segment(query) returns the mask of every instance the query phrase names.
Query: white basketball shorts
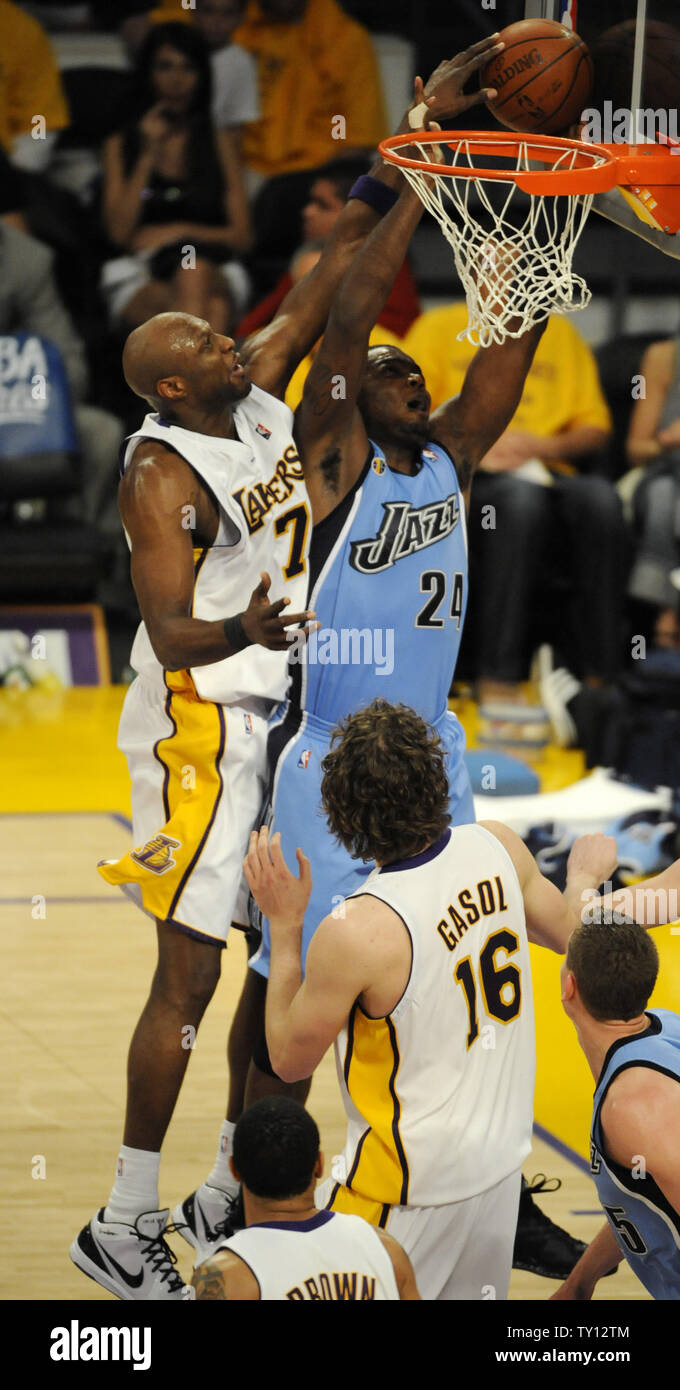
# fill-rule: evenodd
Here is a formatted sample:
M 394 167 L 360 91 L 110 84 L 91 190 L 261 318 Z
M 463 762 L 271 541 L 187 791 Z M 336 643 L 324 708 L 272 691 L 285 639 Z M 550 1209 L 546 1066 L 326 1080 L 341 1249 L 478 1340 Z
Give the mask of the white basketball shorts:
M 126 694 L 117 743 L 127 760 L 132 784 L 133 849 L 116 861 L 102 861 L 98 869 L 107 882 L 121 886 L 149 915 L 208 942 L 225 945 L 230 925 L 247 926 L 247 886 L 241 872 L 249 836 L 264 802 L 267 777 L 266 751 L 268 703 L 256 699 L 245 705 L 223 706 L 199 699 L 187 672 L 166 673 L 166 688 L 145 677 L 137 677 Z
M 431 1207 L 385 1206 L 371 1202 L 330 1179 L 319 1185 L 315 1198 L 317 1207 L 364 1216 L 370 1223 L 381 1227 L 396 1239 L 409 1256 L 415 1273 L 418 1289 L 423 1300 L 505 1300 L 508 1294 L 519 1205 L 521 1174 L 519 1169 L 484 1192 L 457 1203 Z

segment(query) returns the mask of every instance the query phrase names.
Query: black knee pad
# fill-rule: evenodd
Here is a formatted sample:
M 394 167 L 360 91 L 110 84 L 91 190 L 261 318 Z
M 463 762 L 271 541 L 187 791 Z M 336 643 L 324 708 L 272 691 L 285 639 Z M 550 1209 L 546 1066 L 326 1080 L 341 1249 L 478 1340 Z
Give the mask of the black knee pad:
M 253 1062 L 261 1072 L 275 1079 L 279 1079 L 272 1067 L 267 1044 L 264 1027 L 259 1032 L 253 1048 Z

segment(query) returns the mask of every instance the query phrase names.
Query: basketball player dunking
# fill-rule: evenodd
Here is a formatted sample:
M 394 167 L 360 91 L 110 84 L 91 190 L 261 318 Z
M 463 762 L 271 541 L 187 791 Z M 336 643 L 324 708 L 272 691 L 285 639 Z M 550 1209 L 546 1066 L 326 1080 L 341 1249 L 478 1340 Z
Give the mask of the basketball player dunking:
M 419 1298 L 410 1261 L 396 1241 L 357 1217 L 316 1210 L 314 1198 L 316 1184 L 324 1168 L 318 1129 L 310 1114 L 294 1100 L 282 1096 L 263 1099 L 248 1109 L 237 1124 L 233 1139 L 232 1169 L 242 1184 L 246 1228 L 223 1243 L 208 1261 L 197 1267 L 193 1280 L 197 1300 L 257 1301 L 413 1301 Z
M 324 916 L 360 886 L 373 866 L 360 863 L 332 837 L 319 814 L 321 767 L 336 721 L 370 701 L 377 687 L 392 700 L 408 704 L 436 728 L 446 748 L 451 823 L 474 821 L 474 804 L 464 759 L 464 731 L 448 707 L 467 601 L 467 549 L 465 507 L 474 468 L 505 429 L 516 408 L 543 327 L 478 351 L 470 366 L 460 395 L 430 415 L 430 400 L 421 371 L 411 358 L 395 346 L 367 348 L 369 333 L 389 292 L 423 208 L 415 194 L 408 188 L 355 259 L 336 297 L 325 333 L 306 382 L 295 426 L 314 518 L 310 558 L 309 602 L 320 624 L 315 653 L 295 652 L 290 697 L 272 716 L 269 746 L 273 778 L 270 829 L 281 832 L 284 855 L 290 858 L 301 841 L 311 858 L 314 886 L 303 931 L 303 964 L 313 931 Z M 265 981 L 269 971 L 269 928 L 265 919 L 242 998 L 243 1009 L 263 1017 Z M 247 1085 L 247 1102 L 277 1089 L 260 1030 Z M 365 635 L 373 639 L 370 652 L 360 647 Z M 322 649 L 335 639 L 335 659 Z M 392 661 L 377 664 L 377 648 Z
M 332 1042 L 347 1116 L 347 1143 L 319 1200 L 330 1210 L 360 1215 L 395 1236 L 411 1259 L 422 1299 L 476 1300 L 507 1297 L 520 1191 L 521 1165 L 531 1148 L 535 1055 L 529 940 L 562 953 L 580 917 L 584 893 L 592 894 L 616 864 L 616 841 L 603 835 L 583 836 L 571 849 L 564 897 L 542 874 L 518 835 L 497 822 L 451 826 L 445 743 L 413 710 L 378 700 L 341 723 L 323 767 L 322 801 L 331 831 L 352 855 L 377 866 L 337 915 L 327 915 L 311 938 L 304 981 L 300 963 L 304 919 L 313 884 L 309 861 L 298 848 L 299 878 L 287 869 L 278 834 L 270 841 L 266 827 L 252 834 L 245 869 L 253 894 L 270 923 L 271 957 L 266 1006 L 266 1036 L 275 1073 L 290 1082 L 310 1076 Z
M 317 267 L 289 294 L 274 322 L 249 341 L 242 364 L 231 340 L 213 333 L 207 323 L 183 314 L 162 314 L 134 331 L 125 346 L 124 367 L 129 386 L 153 408 L 124 450 L 119 504 L 132 551 L 132 572 L 143 620 L 131 657 L 138 675 L 126 697 L 119 738 L 131 771 L 134 850 L 101 868 L 104 878 L 129 890 L 157 923 L 158 963 L 150 994 L 130 1045 L 125 1137 L 109 1201 L 74 1240 L 70 1253 L 78 1267 L 122 1299 L 181 1299 L 188 1296 L 163 1236 L 169 1211 L 159 1209 L 158 1182 L 160 1151 L 190 1056 L 187 1027 L 195 1034 L 219 978 L 222 949 L 232 920 L 245 924 L 237 906 L 241 861 L 265 786 L 267 714 L 285 692 L 285 626 L 306 619 L 308 505 L 290 412 L 281 399 L 293 370 L 319 336 L 341 277 L 363 239 L 395 200 L 401 176 L 378 160 L 371 175 L 358 180 Z M 177 1210 L 183 1233 L 197 1250 L 226 1215 L 233 1179 L 227 1164 L 232 1127 L 224 1124 L 210 1178 Z M 435 116 L 459 110 L 460 60 L 442 63 L 425 88 Z M 476 49 L 486 55 L 497 47 L 490 39 Z M 423 87 L 418 80 L 414 108 L 422 106 Z M 277 601 L 268 603 L 272 580 Z

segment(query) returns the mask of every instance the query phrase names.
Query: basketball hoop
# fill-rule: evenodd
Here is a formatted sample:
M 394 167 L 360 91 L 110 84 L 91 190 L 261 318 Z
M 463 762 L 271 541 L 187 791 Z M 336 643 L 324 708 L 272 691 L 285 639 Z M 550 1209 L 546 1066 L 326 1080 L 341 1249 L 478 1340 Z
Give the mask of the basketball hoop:
M 568 313 L 585 307 L 592 297 L 584 280 L 572 270 L 572 257 L 595 195 L 612 189 L 619 181 L 617 159 L 611 148 L 558 137 L 510 132 L 429 132 L 391 137 L 378 146 L 383 158 L 399 167 L 429 212 L 435 217 L 452 248 L 458 274 L 465 291 L 469 316 L 467 328 L 459 336 L 481 346 L 520 336 L 553 313 Z M 437 146 L 444 155 L 445 163 L 436 162 Z M 521 193 L 531 195 L 526 209 Z M 485 167 L 483 161 L 493 161 L 493 167 Z

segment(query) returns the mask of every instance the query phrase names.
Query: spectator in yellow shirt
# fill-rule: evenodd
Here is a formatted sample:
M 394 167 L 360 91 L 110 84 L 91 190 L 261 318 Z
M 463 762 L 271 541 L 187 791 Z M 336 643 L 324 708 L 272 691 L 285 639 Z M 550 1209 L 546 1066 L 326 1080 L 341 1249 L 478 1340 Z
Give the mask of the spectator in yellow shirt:
M 621 564 L 623 549 L 623 520 L 617 491 L 606 478 L 578 471 L 605 445 L 612 425 L 591 350 L 567 317 L 552 316 L 540 342 L 515 415 L 506 432 L 482 462 L 473 482 L 469 520 L 470 556 L 470 599 L 466 624 L 468 661 L 474 670 L 481 702 L 488 704 L 521 700 L 521 682 L 529 673 L 531 626 L 541 593 L 557 579 L 567 578 L 569 591 L 559 625 L 569 664 L 588 684 L 599 686 L 615 679 L 620 660 L 620 624 L 624 586 Z M 468 364 L 477 349 L 457 336 L 467 326 L 467 306 L 462 302 L 422 314 L 405 337 L 404 348 L 422 369 L 434 408 L 459 391 Z
M 0 0 L 0 145 L 14 166 L 31 173 L 41 173 L 47 168 L 58 131 L 68 126 L 69 115 L 58 68 L 48 37 L 38 22 L 9 0 Z
M 285 264 L 300 238 L 299 216 L 311 181 L 311 172 L 335 159 L 372 151 L 388 131 L 377 61 L 368 31 L 345 14 L 336 0 L 249 0 L 245 21 L 234 33 L 234 41 L 254 55 L 258 65 L 261 118 L 243 129 L 244 165 L 266 182 L 259 190 L 254 209 L 256 252 L 261 259 L 277 257 Z

